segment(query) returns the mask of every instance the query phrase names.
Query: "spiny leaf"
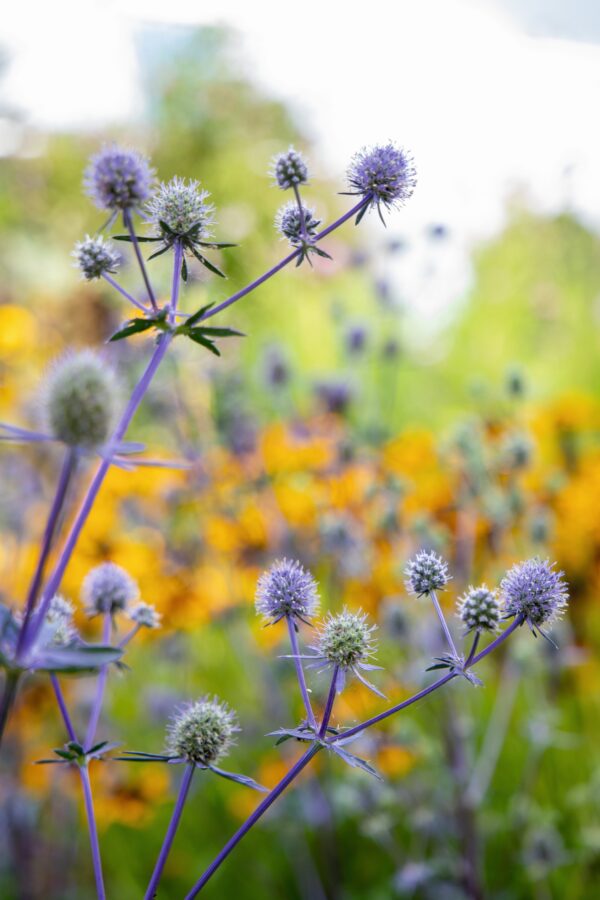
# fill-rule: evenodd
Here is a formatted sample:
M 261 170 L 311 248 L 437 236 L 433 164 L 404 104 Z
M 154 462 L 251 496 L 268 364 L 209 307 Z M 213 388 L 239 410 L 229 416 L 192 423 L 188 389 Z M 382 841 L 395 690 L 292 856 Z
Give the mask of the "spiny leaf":
M 193 254 L 199 262 L 209 270 L 215 274 L 221 277 L 226 278 L 225 274 L 207 259 L 202 255 L 192 246 L 190 248 Z
M 156 237 L 136 236 L 136 240 L 138 243 L 155 242 L 162 240 L 162 237 Z M 132 237 L 129 235 L 113 235 L 110 239 L 114 240 L 126 242 L 134 242 Z
M 189 327 L 193 325 L 201 319 L 204 314 L 215 305 L 214 301 L 202 307 L 193 314 L 186 320 L 185 325 Z

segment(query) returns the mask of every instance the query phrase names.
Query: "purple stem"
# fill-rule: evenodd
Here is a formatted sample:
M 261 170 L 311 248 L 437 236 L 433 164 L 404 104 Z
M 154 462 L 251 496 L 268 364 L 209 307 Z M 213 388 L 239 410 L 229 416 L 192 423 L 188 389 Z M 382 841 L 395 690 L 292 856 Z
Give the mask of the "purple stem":
M 135 637 L 142 627 L 140 623 L 136 623 L 132 629 L 124 636 L 118 644 L 119 648 L 123 648 L 128 645 L 131 640 Z
M 298 641 L 295 623 L 292 617 L 288 616 L 286 618 L 296 670 L 299 685 L 307 715 L 309 725 L 316 730 L 316 721 L 309 695 L 304 672 L 301 659 L 299 657 L 299 650 Z
M 466 668 L 471 665 L 477 649 L 481 635 L 481 631 L 476 631 L 469 655 L 465 661 L 464 666 Z
M 293 189 L 295 197 L 299 212 L 301 225 L 301 235 L 304 240 L 307 240 L 308 237 L 306 229 L 305 216 L 303 204 L 302 204 L 298 187 L 295 183 Z
M 88 750 L 92 747 L 98 724 L 101 712 L 108 674 L 109 665 L 103 665 L 97 678 L 96 693 L 89 721 L 85 739 L 84 749 Z M 112 624 L 110 612 L 106 612 L 104 616 L 102 641 L 104 645 L 109 645 L 111 640 L 111 628 Z
M 443 612 L 441 608 L 435 591 L 431 590 L 430 596 L 439 619 L 452 654 L 454 658 L 458 658 L 458 653 L 451 633 Z
M 127 291 L 114 279 L 104 272 L 102 276 L 106 281 L 124 297 L 139 309 L 145 313 L 149 313 L 149 309 L 142 303 L 136 299 Z
M 337 690 L 337 683 L 339 668 L 337 664 L 333 670 L 332 679 L 325 709 L 319 732 L 319 737 L 321 738 L 325 737 L 333 709 Z
M 199 323 L 215 315 L 244 297 L 269 279 L 301 254 L 303 248 L 297 248 L 264 274 L 219 304 L 207 311 L 198 321 Z M 350 210 L 314 237 L 314 244 L 339 227 L 371 201 L 371 196 L 367 195 Z
M 123 210 L 123 217 L 124 223 L 131 238 L 134 250 L 150 301 L 155 312 L 158 309 L 155 296 L 147 273 L 143 257 L 135 231 L 129 210 Z
M 176 804 L 152 876 L 143 900 L 152 900 L 155 896 L 162 873 L 176 834 L 195 770 L 195 764 L 187 764 L 185 770 Z
M 87 765 L 81 765 L 78 769 L 82 783 L 88 825 L 96 887 L 97 896 L 98 900 L 106 900 L 97 830 L 88 768 Z
M 55 695 L 68 736 L 71 741 L 77 742 L 77 737 L 69 714 L 66 705 L 62 691 L 57 677 L 55 673 L 51 673 L 50 678 Z
M 235 847 L 275 801 L 295 779 L 320 749 L 319 745 L 313 744 L 298 760 L 284 777 L 259 805 L 222 849 L 211 865 L 207 869 L 186 897 L 185 900 L 193 900 Z
M 48 517 L 37 564 L 28 592 L 23 619 L 16 650 L 17 656 L 22 652 L 25 636 L 41 584 L 45 567 L 47 561 L 63 507 L 69 485 L 76 466 L 76 451 L 69 447 L 64 458 L 54 499 Z

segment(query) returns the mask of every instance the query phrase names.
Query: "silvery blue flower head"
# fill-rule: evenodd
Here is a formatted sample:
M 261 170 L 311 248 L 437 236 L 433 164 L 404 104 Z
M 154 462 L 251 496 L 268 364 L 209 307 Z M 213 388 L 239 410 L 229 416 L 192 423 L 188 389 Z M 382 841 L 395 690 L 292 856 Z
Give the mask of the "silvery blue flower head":
M 176 176 L 168 182 L 160 184 L 146 206 L 148 217 L 156 229 L 157 234 L 169 247 L 178 239 L 184 239 L 193 244 L 197 243 L 210 236 L 210 229 L 214 222 L 214 206 L 207 202 L 210 193 L 202 189 L 199 182 L 191 179 L 188 181 Z
M 167 743 L 168 752 L 189 762 L 205 766 L 210 766 L 226 753 L 234 742 L 234 734 L 239 731 L 236 714 L 223 702 L 216 698 L 205 698 L 190 704 L 177 713 L 169 725 Z
M 378 626 L 369 624 L 367 616 L 362 611 L 352 612 L 345 608 L 341 613 L 335 614 L 330 613 L 320 627 L 316 643 L 311 647 L 315 652 L 313 659 L 323 663 L 326 668 L 336 667 L 338 671 L 336 689 L 339 693 L 344 687 L 346 675 L 350 671 L 367 687 L 380 696 L 385 696 L 361 674 L 361 670 L 371 671 L 379 668 L 368 661 L 374 656 L 375 644 L 373 633 Z
M 363 149 L 356 153 L 351 162 L 347 175 L 349 184 L 352 189 L 349 193 L 371 198 L 371 205 L 377 206 L 381 215 L 381 204 L 388 208 L 402 204 L 412 196 L 416 183 L 416 172 L 411 155 L 391 142 L 386 144 Z
M 307 167 L 300 153 L 290 146 L 287 152 L 278 155 L 273 159 L 271 173 L 276 184 L 283 190 L 306 183 L 308 179 L 308 172 Z
M 523 616 L 535 635 L 536 629 L 542 634 L 541 626 L 561 617 L 568 603 L 568 587 L 564 579 L 564 572 L 554 570 L 554 565 L 547 560 L 533 558 L 512 567 L 501 582 L 500 590 L 504 605 L 504 613 L 506 617 Z
M 448 566 L 445 560 L 433 552 L 425 551 L 419 551 L 407 564 L 405 568 L 405 583 L 408 591 L 419 596 L 444 589 L 451 577 L 448 571 Z
M 43 410 L 48 428 L 53 437 L 73 447 L 90 448 L 97 447 L 106 441 L 110 434 L 115 417 L 119 392 L 116 379 L 111 369 L 102 358 L 89 349 L 67 354 L 55 362 L 49 374 L 43 396 Z
M 473 630 L 480 631 L 494 631 L 498 628 L 501 612 L 497 592 L 489 589 L 484 585 L 477 587 L 470 586 L 468 590 L 459 600 L 457 604 L 457 612 L 467 629 L 467 633 Z
M 105 240 L 101 234 L 95 237 L 86 236 L 84 240 L 76 243 L 72 255 L 76 261 L 75 265 L 82 273 L 86 280 L 99 279 L 104 273 L 115 273 L 120 265 L 120 256 L 116 251 L 111 243 Z
M 149 197 L 154 175 L 147 159 L 138 152 L 112 144 L 105 146 L 92 157 L 84 175 L 84 187 L 86 192 L 99 208 L 116 211 L 138 208 Z
M 129 619 L 137 624 L 137 625 L 151 629 L 157 629 L 161 627 L 161 622 L 162 616 L 153 605 L 141 602 L 133 607 L 129 613 Z
M 50 626 L 52 633 L 51 643 L 62 646 L 72 643 L 77 638 L 77 632 L 73 622 L 74 612 L 74 608 L 71 602 L 59 595 L 55 595 L 51 600 L 46 615 L 46 623 Z
M 292 619 L 298 618 L 306 623 L 315 615 L 319 605 L 319 596 L 316 583 L 310 572 L 305 569 L 297 560 L 292 561 L 284 558 L 275 562 L 258 580 L 255 603 L 257 612 L 265 617 L 269 623 L 274 623 L 285 617 Z
M 82 598 L 85 605 L 87 614 L 91 617 L 100 614 L 108 614 L 112 615 L 127 608 L 139 595 L 138 586 L 131 576 L 120 566 L 108 561 L 97 566 L 90 571 L 84 580 L 82 588 Z
M 314 210 L 302 205 L 302 210 L 304 217 L 304 233 L 301 213 L 297 203 L 290 201 L 278 210 L 275 220 L 275 226 L 281 235 L 289 241 L 292 246 L 297 247 L 301 246 L 305 241 L 315 237 L 321 221 L 316 219 L 314 215 Z

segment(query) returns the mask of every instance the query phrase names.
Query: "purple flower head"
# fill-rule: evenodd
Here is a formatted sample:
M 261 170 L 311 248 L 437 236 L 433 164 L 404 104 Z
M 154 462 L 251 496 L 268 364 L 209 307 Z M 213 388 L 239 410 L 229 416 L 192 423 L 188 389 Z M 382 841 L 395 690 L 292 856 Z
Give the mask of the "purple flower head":
M 271 174 L 276 184 L 283 190 L 306 183 L 308 179 L 308 172 L 307 167 L 300 153 L 290 146 L 287 152 L 280 154 L 273 158 L 272 165 Z
M 363 352 L 366 346 L 368 334 L 367 329 L 362 325 L 353 325 L 348 330 L 345 337 L 346 348 L 350 354 L 359 354 Z
M 92 157 L 84 175 L 84 187 L 86 192 L 99 208 L 111 210 L 126 210 L 139 207 L 150 195 L 154 174 L 147 159 L 135 150 L 126 149 L 113 144 L 105 146 Z
M 162 616 L 153 605 L 141 602 L 133 607 L 129 613 L 129 619 L 137 624 L 137 625 L 151 629 L 157 629 L 161 627 L 161 622 Z
M 279 209 L 275 219 L 275 227 L 284 238 L 287 238 L 292 246 L 297 247 L 302 245 L 305 239 L 302 232 L 302 218 L 299 207 L 294 201 L 291 201 Z M 302 209 L 304 217 L 304 226 L 307 240 L 314 238 L 321 221 L 316 219 L 314 215 L 314 210 L 302 205 Z
M 53 365 L 44 390 L 43 409 L 49 430 L 55 438 L 73 447 L 92 448 L 103 444 L 109 437 L 115 417 L 118 394 L 118 385 L 113 372 L 103 359 L 90 350 L 84 350 L 77 353 L 66 354 Z
M 347 175 L 351 193 L 371 197 L 371 203 L 379 208 L 382 203 L 387 208 L 402 204 L 412 196 L 416 182 L 416 172 L 411 155 L 390 142 L 386 144 L 360 150 L 352 159 Z
M 316 394 L 328 413 L 338 414 L 342 415 L 347 412 L 354 395 L 353 387 L 344 381 L 336 380 L 332 380 L 320 382 L 315 387 Z
M 194 244 L 202 241 L 210 236 L 210 229 L 214 222 L 214 206 L 207 202 L 210 193 L 202 189 L 199 182 L 191 179 L 187 181 L 179 177 L 175 177 L 166 183 L 160 183 L 157 190 L 150 199 L 146 208 L 149 219 L 155 227 L 157 236 L 161 237 L 168 247 L 177 239 L 185 238 L 187 242 Z
M 70 645 L 77 637 L 77 632 L 75 628 L 73 620 L 74 614 L 74 608 L 71 602 L 56 594 L 51 600 L 46 617 L 46 622 L 52 632 L 51 643 L 61 646 Z
M 217 698 L 206 697 L 186 706 L 173 717 L 168 729 L 167 748 L 169 753 L 190 762 L 204 766 L 212 765 L 227 752 L 234 742 L 234 734 L 239 731 L 236 714 L 228 705 Z
M 445 560 L 433 552 L 421 551 L 408 562 L 405 568 L 406 579 L 405 583 L 408 591 L 419 596 L 438 590 L 443 590 L 451 577 L 448 571 L 448 566 Z
M 485 584 L 475 588 L 470 586 L 464 596 L 459 599 L 457 606 L 457 611 L 459 616 L 469 632 L 473 630 L 482 631 L 497 631 L 500 619 L 500 607 L 496 591 L 489 590 Z
M 262 615 L 272 624 L 285 617 L 298 618 L 305 622 L 315 615 L 319 604 L 317 585 L 311 574 L 297 561 L 292 561 L 284 558 L 275 562 L 258 580 L 255 603 L 257 612 Z
M 116 564 L 108 562 L 97 566 L 90 571 L 84 580 L 82 588 L 82 597 L 87 613 L 90 617 L 100 614 L 108 613 L 112 615 L 127 608 L 139 596 L 139 589 L 137 584 L 123 568 Z
M 542 633 L 540 626 L 562 617 L 568 602 L 568 587 L 564 579 L 564 572 L 554 570 L 554 565 L 547 560 L 533 558 L 512 567 L 501 582 L 500 589 L 504 605 L 504 613 L 506 617 L 523 616 L 533 631 L 538 630 Z
M 110 242 L 104 240 L 103 236 L 91 237 L 87 234 L 84 240 L 76 243 L 72 255 L 76 261 L 75 266 L 79 268 L 86 280 L 91 280 L 99 278 L 106 273 L 116 273 L 120 263 L 120 256 Z

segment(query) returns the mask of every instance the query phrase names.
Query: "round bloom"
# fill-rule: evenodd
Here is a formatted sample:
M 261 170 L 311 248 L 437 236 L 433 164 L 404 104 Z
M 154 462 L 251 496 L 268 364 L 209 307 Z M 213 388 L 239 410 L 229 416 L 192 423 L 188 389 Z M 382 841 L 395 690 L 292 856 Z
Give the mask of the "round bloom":
M 416 172 L 411 155 L 390 142 L 386 144 L 360 150 L 352 159 L 347 175 L 349 184 L 353 193 L 372 196 L 372 202 L 378 205 L 382 203 L 387 207 L 403 204 L 412 195 L 416 182 Z
M 330 663 L 344 669 L 352 669 L 372 656 L 374 651 L 374 645 L 372 634 L 376 626 L 369 626 L 366 614 L 361 612 L 353 613 L 345 609 L 341 613 L 334 615 L 330 614 L 320 629 L 316 648 L 319 654 Z
M 99 279 L 103 274 L 116 272 L 120 263 L 120 257 L 110 242 L 104 240 L 103 236 L 91 237 L 87 234 L 84 240 L 76 243 L 72 255 L 76 260 L 76 267 L 79 268 L 86 280 Z
M 65 355 L 54 366 L 49 375 L 44 398 L 44 412 L 48 427 L 54 437 L 73 447 L 91 448 L 104 443 L 110 435 L 115 416 L 118 391 L 116 379 L 113 372 L 100 357 L 90 350 Z
M 434 552 L 421 551 L 410 560 L 405 567 L 406 578 L 405 583 L 408 591 L 417 595 L 427 594 L 433 591 L 444 589 L 451 577 L 448 572 L 448 566 L 446 562 L 441 556 L 437 556 Z
M 229 750 L 233 742 L 233 736 L 238 730 L 236 714 L 223 702 L 216 698 L 206 697 L 187 706 L 174 717 L 169 726 L 167 744 L 168 752 L 193 763 L 203 766 L 212 765 Z
M 53 631 L 51 642 L 61 646 L 67 645 L 72 642 L 76 635 L 76 630 L 73 623 L 74 608 L 71 602 L 59 595 L 55 595 L 51 600 L 46 615 L 46 621 L 51 627 Z
M 288 239 L 291 245 L 296 247 L 302 245 L 304 238 L 302 232 L 302 217 L 297 203 L 291 201 L 279 209 L 275 219 L 275 227 L 283 237 Z M 302 205 L 306 238 L 310 239 L 315 237 L 321 220 L 317 220 L 314 216 L 314 210 Z
M 214 222 L 214 206 L 206 202 L 210 194 L 201 188 L 198 181 L 175 177 L 168 182 L 159 184 L 158 188 L 149 201 L 146 208 L 150 221 L 155 225 L 158 234 L 169 247 L 178 238 L 187 237 L 192 243 L 210 236 L 210 227 Z
M 288 189 L 294 186 L 306 183 L 308 179 L 308 170 L 301 154 L 290 146 L 287 152 L 280 154 L 273 158 L 271 173 L 277 185 L 282 189 Z
M 469 631 L 473 630 L 482 631 L 495 631 L 499 625 L 500 615 L 500 607 L 497 592 L 489 589 L 484 585 L 477 587 L 470 586 L 464 596 L 460 598 L 457 604 L 457 610 L 459 616 Z
M 306 621 L 316 613 L 319 603 L 317 585 L 311 574 L 297 561 L 292 561 L 284 558 L 275 562 L 258 580 L 255 602 L 257 612 L 273 623 L 286 616 Z
M 141 626 L 152 629 L 158 629 L 161 625 L 161 615 L 154 606 L 140 601 L 129 613 L 129 617 L 132 621 Z
M 537 558 L 533 558 L 512 567 L 501 582 L 500 589 L 504 604 L 504 613 L 506 617 L 522 615 L 533 630 L 558 618 L 563 614 L 568 602 L 568 587 L 564 580 L 564 572 L 554 570 L 554 564 Z
M 97 566 L 90 571 L 84 580 L 82 590 L 82 598 L 89 616 L 108 613 L 112 615 L 123 610 L 132 602 L 137 599 L 139 592 L 138 585 L 124 569 L 115 563 L 107 562 Z
M 113 144 L 104 147 L 92 157 L 84 175 L 84 189 L 98 207 L 111 210 L 126 210 L 140 206 L 149 196 L 154 174 L 147 159 L 134 150 L 126 149 Z

